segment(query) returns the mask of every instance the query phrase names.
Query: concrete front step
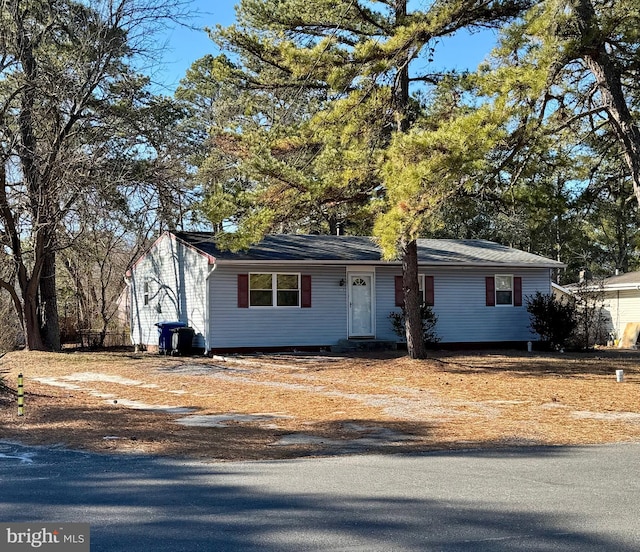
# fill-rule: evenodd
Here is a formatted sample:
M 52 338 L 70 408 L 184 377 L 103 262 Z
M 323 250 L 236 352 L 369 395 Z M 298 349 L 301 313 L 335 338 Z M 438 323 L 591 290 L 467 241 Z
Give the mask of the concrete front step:
M 344 339 L 339 341 L 336 345 L 331 346 L 331 352 L 340 353 L 391 350 L 397 350 L 397 343 L 394 341 L 371 339 Z

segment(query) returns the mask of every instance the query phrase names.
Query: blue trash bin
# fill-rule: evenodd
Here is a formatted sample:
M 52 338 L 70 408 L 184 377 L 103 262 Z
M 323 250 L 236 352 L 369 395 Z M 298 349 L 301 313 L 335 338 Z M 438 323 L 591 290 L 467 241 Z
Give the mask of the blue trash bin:
M 177 328 L 187 327 L 186 323 L 178 321 L 162 321 L 155 324 L 158 328 L 159 338 L 159 354 L 171 354 L 172 350 L 172 344 L 173 330 Z

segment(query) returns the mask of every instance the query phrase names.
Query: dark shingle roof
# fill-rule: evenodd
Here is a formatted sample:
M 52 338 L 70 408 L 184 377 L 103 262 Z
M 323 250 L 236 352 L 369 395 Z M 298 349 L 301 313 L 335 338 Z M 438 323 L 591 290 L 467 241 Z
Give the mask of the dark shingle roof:
M 212 234 L 200 232 L 178 232 L 174 234 L 181 240 L 220 261 L 251 262 L 259 261 L 264 262 L 307 262 L 311 261 L 324 262 L 364 263 L 381 262 L 381 250 L 370 237 L 321 235 L 268 235 L 264 240 L 245 251 L 235 252 L 221 250 L 217 248 Z M 553 260 L 488 241 L 482 240 L 418 239 L 418 255 L 420 264 L 447 265 L 523 266 L 557 268 L 565 265 Z

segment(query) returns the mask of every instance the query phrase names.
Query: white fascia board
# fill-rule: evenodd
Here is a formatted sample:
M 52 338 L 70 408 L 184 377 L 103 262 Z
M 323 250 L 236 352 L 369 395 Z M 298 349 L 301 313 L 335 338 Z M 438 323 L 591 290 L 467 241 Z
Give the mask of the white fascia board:
M 601 288 L 595 288 L 597 289 L 601 289 L 604 291 L 631 291 L 640 290 L 640 283 L 635 284 L 626 284 L 610 285 L 606 285 Z
M 572 290 L 569 289 L 558 284 L 554 282 L 552 282 L 551 285 L 553 289 L 556 289 L 568 295 L 570 295 L 573 293 Z
M 570 288 L 572 289 L 563 288 L 559 288 L 568 293 L 573 295 L 579 292 L 592 293 L 604 292 L 621 291 L 633 291 L 640 290 L 640 284 L 619 284 L 621 285 L 601 286 L 586 286 L 582 288 L 578 289 Z

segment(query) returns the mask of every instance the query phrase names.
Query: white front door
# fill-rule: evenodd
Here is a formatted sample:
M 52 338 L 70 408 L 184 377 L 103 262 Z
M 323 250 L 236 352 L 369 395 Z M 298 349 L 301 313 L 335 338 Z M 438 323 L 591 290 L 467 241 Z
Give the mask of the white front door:
M 349 274 L 348 282 L 349 288 L 349 337 L 370 337 L 374 336 L 374 312 L 373 305 L 374 301 L 373 278 L 373 274 Z

